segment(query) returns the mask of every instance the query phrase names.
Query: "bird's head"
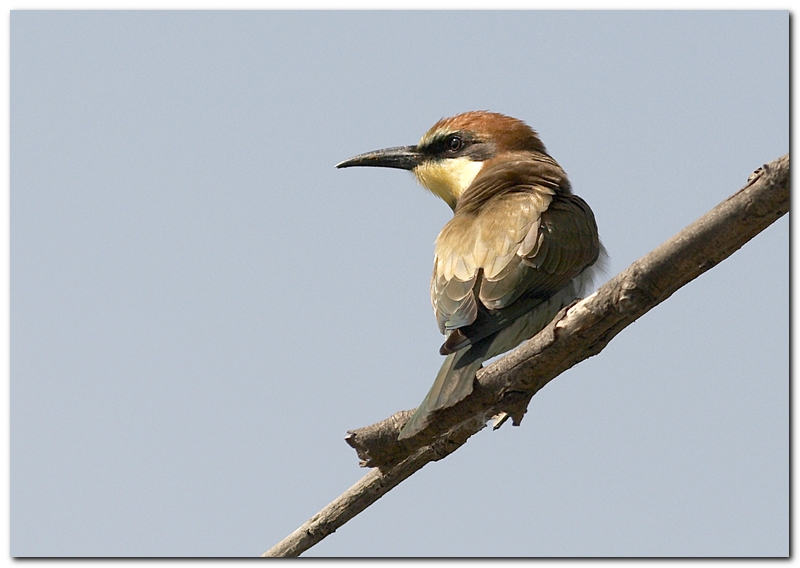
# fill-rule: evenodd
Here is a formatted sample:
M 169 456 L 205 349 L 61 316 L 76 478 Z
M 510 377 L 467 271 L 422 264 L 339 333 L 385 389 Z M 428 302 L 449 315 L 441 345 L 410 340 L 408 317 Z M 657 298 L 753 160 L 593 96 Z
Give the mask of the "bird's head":
M 486 162 L 497 159 L 511 158 L 515 155 L 534 153 L 544 154 L 546 150 L 536 133 L 522 121 L 502 114 L 483 111 L 472 111 L 439 120 L 422 138 L 417 145 L 387 148 L 362 154 L 337 164 L 337 168 L 364 166 L 398 168 L 412 171 L 423 186 L 442 199 L 454 210 L 458 199 L 474 180 Z

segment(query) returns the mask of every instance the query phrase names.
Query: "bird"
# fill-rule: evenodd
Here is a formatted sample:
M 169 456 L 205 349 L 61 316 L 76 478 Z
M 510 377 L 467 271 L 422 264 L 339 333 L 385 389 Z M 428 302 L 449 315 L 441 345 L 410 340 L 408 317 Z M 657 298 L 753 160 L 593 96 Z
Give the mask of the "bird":
M 560 310 L 585 294 L 606 257 L 592 210 L 585 201 L 573 193 L 568 177 L 559 164 L 549 155 L 537 132 L 520 119 L 490 111 L 470 111 L 436 121 L 416 145 L 386 148 L 361 154 L 336 164 L 336 168 L 361 167 L 385 167 L 411 171 L 422 186 L 447 203 L 454 213 L 435 240 L 433 272 L 430 285 L 431 301 L 440 332 L 446 336 L 439 353 L 446 357 L 428 394 L 399 433 L 398 440 L 414 437 L 429 425 L 436 411 L 454 405 L 471 394 L 476 374 L 485 361 L 514 348 L 543 329 Z

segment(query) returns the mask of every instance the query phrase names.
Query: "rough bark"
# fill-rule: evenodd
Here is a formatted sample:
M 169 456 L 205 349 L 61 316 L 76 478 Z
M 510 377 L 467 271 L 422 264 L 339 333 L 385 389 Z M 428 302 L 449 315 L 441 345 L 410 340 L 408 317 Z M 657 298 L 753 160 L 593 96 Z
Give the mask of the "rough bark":
M 296 556 L 314 545 L 430 461 L 436 461 L 455 451 L 472 435 L 482 429 L 490 418 L 497 417 L 496 428 L 510 417 L 515 425 L 519 424 L 533 395 L 551 380 L 579 362 L 600 352 L 617 333 L 667 298 L 678 289 L 725 259 L 789 210 L 789 159 L 786 155 L 756 170 L 750 177 L 746 186 L 654 250 L 635 262 L 587 298 L 561 311 L 548 326 L 533 338 L 478 373 L 473 393 L 455 406 L 439 411 L 429 427 L 411 439 L 398 441 L 396 436 L 414 411 L 402 411 L 376 424 L 350 431 L 345 439 L 357 452 L 362 466 L 375 468 L 340 497 L 285 539 L 266 552 L 263 556 Z

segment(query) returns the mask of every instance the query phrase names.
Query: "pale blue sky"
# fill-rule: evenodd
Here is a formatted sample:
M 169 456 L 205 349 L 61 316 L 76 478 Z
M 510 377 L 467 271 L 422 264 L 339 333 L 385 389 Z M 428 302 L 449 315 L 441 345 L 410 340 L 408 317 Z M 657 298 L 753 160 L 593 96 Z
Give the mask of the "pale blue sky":
M 789 151 L 789 13 L 778 12 L 14 12 L 11 19 L 11 554 L 17 556 L 258 555 L 284 537 L 364 475 L 343 434 L 420 403 L 442 359 L 428 289 L 434 239 L 451 212 L 404 171 L 333 169 L 335 163 L 363 151 L 414 143 L 438 118 L 467 110 L 488 109 L 521 118 L 535 128 L 594 212 L 611 259 L 605 281 L 743 186 L 753 169 Z M 557 378 L 534 398 L 521 427 L 484 431 L 444 461 L 429 465 L 309 552 L 307 556 L 396 556 L 787 555 L 789 542 L 789 216 L 622 332 L 605 351 Z

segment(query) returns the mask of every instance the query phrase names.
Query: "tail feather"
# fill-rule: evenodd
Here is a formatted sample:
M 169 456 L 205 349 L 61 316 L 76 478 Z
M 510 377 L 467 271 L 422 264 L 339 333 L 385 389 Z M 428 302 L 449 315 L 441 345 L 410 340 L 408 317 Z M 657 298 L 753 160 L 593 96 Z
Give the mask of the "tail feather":
M 532 310 L 518 317 L 505 327 L 447 356 L 437 375 L 432 387 L 415 413 L 400 432 L 399 439 L 410 438 L 428 426 L 433 413 L 437 410 L 452 406 L 472 393 L 474 377 L 484 361 L 512 349 L 544 328 L 562 308 L 578 297 L 580 283 L 575 279 L 570 284 L 551 297 L 538 305 Z
M 472 391 L 474 378 L 484 360 L 494 337 L 490 337 L 447 356 L 442 365 L 431 388 L 415 413 L 402 429 L 399 435 L 399 440 L 411 437 L 422 430 L 427 426 L 434 411 L 452 406 L 469 395 Z

